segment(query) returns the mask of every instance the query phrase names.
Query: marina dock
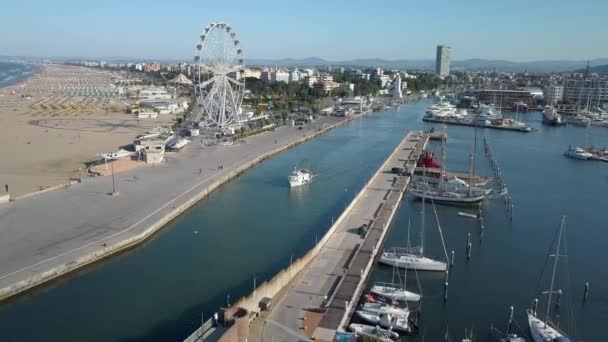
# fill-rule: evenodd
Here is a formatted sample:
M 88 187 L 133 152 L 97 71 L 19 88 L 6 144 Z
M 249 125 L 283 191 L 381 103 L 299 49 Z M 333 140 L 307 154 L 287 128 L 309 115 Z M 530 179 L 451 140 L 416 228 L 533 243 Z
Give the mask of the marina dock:
M 423 121 L 435 123 L 439 123 L 451 125 L 455 125 L 475 127 L 476 126 L 480 128 L 485 128 L 505 130 L 512 131 L 524 132 L 528 133 L 537 131 L 537 129 L 526 125 L 525 126 L 521 126 L 502 124 L 498 124 L 490 122 L 480 121 L 475 124 L 475 120 L 467 119 L 450 119 L 442 118 L 440 119 L 432 117 L 424 116 Z
M 229 309 L 223 312 L 223 319 L 227 321 L 227 311 L 235 312 L 237 306 L 252 312 L 259 312 L 260 317 L 252 320 L 247 336 L 248 341 L 260 341 L 283 340 L 295 341 L 311 339 L 329 341 L 348 324 L 363 291 L 376 259 L 382 248 L 410 180 L 410 175 L 431 136 L 421 132 L 409 132 L 366 184 L 315 247 L 292 265 L 258 288 L 250 295 L 238 301 Z M 241 336 L 242 330 L 238 321 L 224 333 L 228 336 Z M 271 298 L 272 304 L 268 311 L 259 310 L 258 305 L 265 297 Z M 363 225 L 368 227 L 367 234 L 361 234 L 360 229 Z M 192 336 L 187 341 L 198 340 Z

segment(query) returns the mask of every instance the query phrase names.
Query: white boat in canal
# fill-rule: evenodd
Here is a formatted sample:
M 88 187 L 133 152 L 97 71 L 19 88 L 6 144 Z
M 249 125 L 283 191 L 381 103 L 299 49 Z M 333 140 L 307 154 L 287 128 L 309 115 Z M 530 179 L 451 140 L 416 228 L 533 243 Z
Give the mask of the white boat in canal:
M 311 182 L 313 177 L 313 176 L 312 172 L 306 169 L 300 169 L 294 168 L 294 169 L 290 175 L 288 176 L 288 180 L 291 187 L 295 187 L 303 185 Z
M 392 286 L 374 285 L 369 292 L 380 297 L 392 300 L 399 301 L 419 301 L 421 297 L 419 294 Z
M 372 302 L 366 302 L 360 306 L 360 310 L 374 312 L 380 314 L 387 314 L 391 315 L 395 317 L 409 317 L 409 310 L 406 308 L 401 308 L 394 306 L 382 303 Z
M 546 311 L 544 320 L 537 316 L 535 307 L 531 310 L 527 310 L 527 315 L 530 331 L 534 342 L 570 342 L 570 340 L 550 319 L 550 312 L 552 307 L 551 302 L 553 296 L 556 292 L 554 291 L 555 279 L 559 257 L 568 257 L 565 253 L 565 248 L 561 248 L 562 240 L 565 230 L 565 216 L 562 216 L 556 244 L 555 253 L 549 256 L 554 258 L 551 279 L 549 291 L 542 292 L 548 296 L 546 307 Z
M 359 309 L 355 311 L 356 315 L 362 320 L 369 324 L 378 325 L 383 328 L 409 333 L 411 329 L 408 318 L 409 318 L 409 310 L 405 309 L 401 309 L 385 306 L 365 306 L 365 304 Z M 399 314 L 395 315 L 390 313 L 399 310 Z M 365 303 L 368 304 L 377 304 L 375 303 Z
M 368 337 L 384 342 L 391 342 L 399 338 L 399 334 L 389 329 L 383 329 L 378 326 L 372 326 L 363 324 L 351 323 L 348 328 L 358 336 L 364 336 Z

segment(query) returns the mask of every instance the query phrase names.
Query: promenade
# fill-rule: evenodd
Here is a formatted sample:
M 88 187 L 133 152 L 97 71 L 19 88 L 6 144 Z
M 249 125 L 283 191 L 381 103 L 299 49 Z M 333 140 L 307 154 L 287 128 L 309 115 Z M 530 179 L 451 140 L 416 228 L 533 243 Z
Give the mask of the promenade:
M 87 178 L 80 184 L 0 205 L 0 300 L 4 299 L 141 242 L 221 184 L 268 157 L 345 122 L 345 118 L 323 117 L 299 130 L 295 127 L 281 127 L 272 132 L 266 132 L 247 138 L 243 144 L 232 146 L 206 146 L 195 140 L 183 152 L 167 154 L 168 163 L 137 169 L 115 175 L 116 189 L 120 194 L 112 197 L 112 177 Z
M 339 224 L 329 239 L 305 270 L 297 274 L 287 289 L 281 292 L 280 298 L 274 298 L 274 306 L 270 313 L 264 313 L 263 322 L 254 323 L 263 326 L 251 328 L 255 333 L 249 338 L 253 341 L 299 341 L 313 338 L 317 340 L 331 341 L 337 331 L 347 324 L 357 303 L 377 254 L 381 251 L 384 241 L 409 181 L 409 176 L 405 175 L 398 176 L 390 171 L 396 167 L 413 169 L 418 156 L 428 141 L 428 136 L 417 132 L 410 132 L 397 147 L 354 201 L 354 205 Z M 365 239 L 359 235 L 358 228 L 365 224 L 371 227 Z

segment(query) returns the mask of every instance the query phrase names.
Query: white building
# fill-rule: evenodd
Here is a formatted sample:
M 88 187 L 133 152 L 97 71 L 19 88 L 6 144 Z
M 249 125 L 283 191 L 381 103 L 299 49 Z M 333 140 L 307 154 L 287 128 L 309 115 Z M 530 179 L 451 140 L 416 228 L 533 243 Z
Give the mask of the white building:
M 290 72 L 289 79 L 290 82 L 299 82 L 302 77 L 302 73 L 296 68 Z
M 401 79 L 401 75 L 398 73 L 394 82 L 393 83 L 393 98 L 397 100 L 400 99 L 402 99 L 402 94 L 401 89 L 402 91 Z
M 444 45 L 438 45 L 436 55 L 436 62 L 435 71 L 437 76 L 441 77 L 445 77 L 449 75 L 450 71 L 451 51 L 451 47 Z
M 163 88 L 159 87 L 149 87 L 151 88 L 147 88 L 139 90 L 137 95 L 138 99 L 143 100 L 163 100 L 172 99 L 173 95 L 167 92 L 167 90 Z
M 289 72 L 288 72 L 284 70 L 277 70 L 272 73 L 272 81 L 275 82 L 282 82 L 289 83 L 290 76 Z
M 141 142 L 141 149 L 144 154 L 146 164 L 155 164 L 162 163 L 164 160 L 165 152 L 165 148 L 166 142 L 163 140 L 145 140 Z
M 383 88 L 387 86 L 390 82 L 391 81 L 391 77 L 388 75 L 382 75 L 377 79 L 379 79 Z
M 243 77 L 246 78 L 253 78 L 260 79 L 261 75 L 261 71 L 260 70 L 250 69 L 245 69 L 243 73 Z
M 564 92 L 564 87 L 559 85 L 548 85 L 544 90 L 544 98 L 546 103 L 550 105 L 554 105 L 562 101 L 563 100 Z
M 580 102 L 582 105 L 588 103 L 592 105 L 608 102 L 608 80 L 602 79 L 569 79 L 565 82 L 563 98 L 569 100 Z
M 355 83 L 345 82 L 339 84 L 340 89 L 347 91 L 354 92 L 355 85 L 353 84 Z

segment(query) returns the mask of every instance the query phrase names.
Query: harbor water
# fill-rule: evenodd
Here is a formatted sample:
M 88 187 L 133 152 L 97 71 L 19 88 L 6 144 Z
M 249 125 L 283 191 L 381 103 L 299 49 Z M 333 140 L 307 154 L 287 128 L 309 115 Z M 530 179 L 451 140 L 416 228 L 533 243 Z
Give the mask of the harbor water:
M 400 106 L 399 110 L 377 113 L 359 119 L 268 160 L 216 191 L 143 245 L 16 298 L 0 304 L 0 341 L 180 341 L 220 307 L 253 290 L 254 282 L 260 284 L 309 249 L 321 236 L 408 131 L 433 126 L 420 121 L 428 101 Z M 424 295 L 419 336 L 410 340 L 438 341 L 448 329 L 452 339 L 463 337 L 465 329 L 473 330 L 478 341 L 487 340 L 487 332 L 492 322 L 504 331 L 510 305 L 515 306 L 517 322 L 525 331 L 524 309 L 549 285 L 540 274 L 561 216 L 567 215 L 570 289 L 563 298 L 573 298 L 570 307 L 575 313 L 577 337 L 587 341 L 602 341 L 603 335 L 600 324 L 607 321 L 608 272 L 604 272 L 608 234 L 606 230 L 605 195 L 608 190 L 608 163 L 571 160 L 563 156 L 568 144 L 582 144 L 585 138 L 585 129 L 576 127 L 542 127 L 540 113 L 527 113 L 523 118 L 540 131 L 535 133 L 479 130 L 480 140 L 485 135 L 491 144 L 514 204 L 513 222 L 506 218 L 503 200 L 492 200 L 484 205 L 485 228 L 482 242 L 477 221 L 456 214 L 467 209 L 436 206 L 449 253 L 455 249 L 456 263 L 449 277 L 449 300 L 443 301 L 444 274 L 418 274 Z M 402 206 L 386 246 L 403 246 L 406 240 L 408 219 L 412 222 L 411 240 L 414 245 L 418 237 L 420 203 L 407 196 Z M 448 127 L 447 166 L 452 169 L 465 170 L 474 130 L 469 127 Z M 443 253 L 433 216 L 432 206 L 426 206 L 425 254 L 440 259 Z M 286 178 L 294 166 L 312 168 L 317 175 L 311 184 L 290 190 Z M 490 176 L 491 170 L 480 142 L 477 173 Z M 596 144 L 608 144 L 607 131 L 597 128 L 590 133 Z M 391 269 L 379 266 L 373 274 L 374 279 L 389 280 Z M 469 231 L 473 242 L 471 259 L 467 264 L 464 250 Z M 584 306 L 581 301 L 584 282 L 590 282 L 591 294 Z M 407 287 L 416 291 L 416 277 L 410 272 Z
M 509 220 L 503 199 L 488 200 L 482 207 L 484 220 L 483 237 L 478 220 L 460 216 L 459 212 L 478 213 L 472 209 L 435 205 L 445 240 L 448 258 L 454 250 L 455 262 L 448 279 L 448 300 L 444 301 L 445 273 L 408 272 L 408 290 L 418 292 L 420 282 L 424 299 L 421 307 L 411 309 L 420 311 L 420 330 L 417 336 L 403 339 L 409 341 L 443 341 L 447 332 L 452 341 L 459 341 L 472 331 L 475 341 L 497 341 L 497 335 L 489 336 L 490 326 L 504 332 L 507 328 L 510 306 L 514 306 L 515 323 L 511 331 L 530 340 L 525 310 L 530 308 L 534 298 L 541 300 L 537 311 L 544 319 L 547 296 L 541 293 L 549 289 L 552 261 L 547 255 L 555 254 L 554 243 L 562 215 L 566 215 L 566 232 L 567 256 L 559 259 L 555 290 L 561 289 L 564 293 L 557 318 L 555 307 L 555 293 L 550 311 L 552 319 L 576 341 L 602 341 L 606 338 L 600 323 L 608 321 L 607 301 L 608 297 L 608 272 L 606 268 L 608 232 L 605 196 L 608 192 L 608 163 L 570 159 L 563 155 L 569 144 L 584 144 L 587 131 L 582 127 L 551 127 L 541 125 L 541 112 L 518 114 L 519 119 L 540 130 L 535 133 L 522 133 L 485 129 L 478 132 L 477 174 L 493 176 L 491 164 L 484 154 L 483 138 L 488 139 L 513 203 L 513 220 Z M 417 245 L 419 241 L 422 203 L 408 195 L 386 243 L 386 247 L 407 245 L 407 228 L 410 221 L 410 245 Z M 454 170 L 468 170 L 468 155 L 472 150 L 474 127 L 448 126 L 447 167 Z M 425 255 L 445 262 L 446 258 L 441 242 L 432 205 L 426 204 L 425 209 Z M 608 145 L 608 129 L 592 127 L 589 132 L 591 143 L 600 146 Z M 377 266 L 371 281 L 392 281 L 391 267 Z M 585 282 L 590 282 L 591 291 L 587 303 L 583 302 Z M 471 258 L 467 261 L 467 240 L 470 232 L 472 241 Z M 439 157 L 439 143 L 433 145 Z

